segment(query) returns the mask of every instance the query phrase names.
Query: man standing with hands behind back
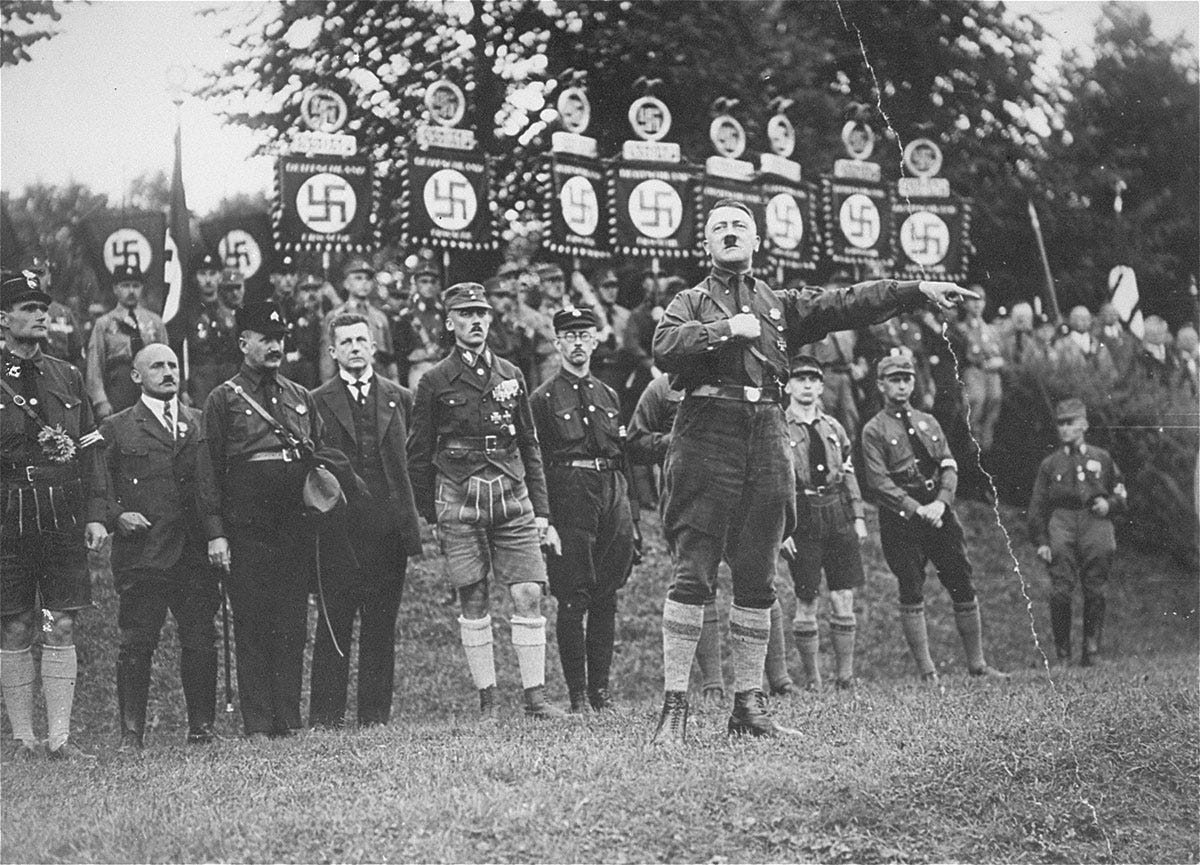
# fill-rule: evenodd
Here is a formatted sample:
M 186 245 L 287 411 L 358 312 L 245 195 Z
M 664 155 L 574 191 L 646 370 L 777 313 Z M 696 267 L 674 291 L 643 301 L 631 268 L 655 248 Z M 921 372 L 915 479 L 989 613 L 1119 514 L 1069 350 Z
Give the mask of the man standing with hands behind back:
M 735 677 L 735 700 L 727 731 L 734 735 L 775 736 L 783 732 L 767 714 L 761 684 L 775 594 L 773 582 L 777 549 L 796 524 L 794 486 L 782 400 L 789 348 L 816 341 L 830 331 L 857 328 L 913 308 L 927 299 L 947 307 L 972 294 L 948 282 L 878 280 L 841 289 L 776 291 L 751 275 L 752 257 L 761 244 L 752 212 L 742 203 L 723 199 L 711 209 L 705 224 L 705 242 L 713 271 L 698 286 L 680 292 L 665 310 L 654 335 L 653 348 L 658 367 L 671 375 L 673 388 L 687 391 L 676 418 L 669 463 L 670 496 L 664 516 L 664 533 L 675 548 L 674 583 L 663 606 L 665 701 L 656 734 L 680 742 L 686 737 L 688 675 L 702 627 L 704 601 L 711 595 L 720 561 L 725 557 L 731 566 L 734 598 L 730 621 Z

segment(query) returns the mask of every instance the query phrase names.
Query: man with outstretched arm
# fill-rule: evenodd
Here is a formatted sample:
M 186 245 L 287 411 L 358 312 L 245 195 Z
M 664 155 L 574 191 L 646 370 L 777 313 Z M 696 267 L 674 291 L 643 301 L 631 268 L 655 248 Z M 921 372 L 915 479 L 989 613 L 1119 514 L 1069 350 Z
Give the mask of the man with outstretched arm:
M 665 700 L 656 734 L 678 742 L 686 736 L 688 676 L 703 622 L 703 610 L 723 557 L 730 562 L 734 595 L 730 624 L 736 696 L 727 729 L 734 735 L 775 736 L 783 732 L 768 715 L 761 685 L 769 633 L 775 559 L 779 546 L 795 525 L 794 487 L 782 401 L 789 349 L 821 338 L 826 332 L 860 327 L 917 306 L 926 299 L 950 307 L 971 293 L 947 282 L 879 280 L 842 289 L 774 291 L 751 273 L 752 257 L 761 244 L 754 218 L 747 206 L 727 199 L 714 205 L 705 222 L 705 244 L 712 261 L 712 272 L 700 284 L 676 295 L 657 326 L 652 346 L 658 367 L 672 375 L 672 386 L 687 392 L 677 414 L 669 464 L 670 495 L 664 519 L 665 536 L 675 545 L 674 582 L 665 601 L 663 621 Z

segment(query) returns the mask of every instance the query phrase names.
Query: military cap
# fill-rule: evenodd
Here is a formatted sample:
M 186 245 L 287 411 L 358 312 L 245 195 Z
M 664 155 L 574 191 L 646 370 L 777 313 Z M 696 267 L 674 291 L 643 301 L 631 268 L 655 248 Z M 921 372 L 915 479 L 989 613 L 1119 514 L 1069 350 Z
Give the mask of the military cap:
M 485 289 L 481 284 L 474 282 L 462 282 L 453 285 L 443 291 L 441 297 L 441 303 L 447 311 L 458 309 L 485 309 L 490 311 L 492 308 L 486 297 Z
M 551 263 L 543 263 L 536 266 L 536 273 L 540 279 L 546 279 L 565 278 L 564 270 L 558 265 Z
M 1055 409 L 1055 416 L 1057 421 L 1071 420 L 1082 417 L 1086 419 L 1087 411 L 1085 403 L 1080 398 L 1070 398 L 1057 402 Z
M 556 332 L 581 329 L 596 328 L 598 324 L 594 312 L 590 309 L 583 309 L 572 307 L 562 309 L 556 312 L 553 317 L 553 327 Z
M 198 261 L 195 268 L 196 272 L 207 271 L 219 271 L 222 269 L 216 257 L 210 252 L 205 252 Z
M 877 369 L 877 377 L 881 379 L 892 375 L 905 374 L 915 377 L 915 366 L 910 355 L 903 352 L 897 352 L 884 357 L 879 361 Z
M 319 276 L 310 273 L 302 275 L 297 286 L 307 288 L 311 287 L 315 288 L 319 288 L 323 285 L 323 281 Z
M 30 300 L 35 300 L 49 305 L 52 299 L 42 288 L 38 275 L 31 270 L 15 271 L 3 270 L 0 274 L 0 308 L 10 309 L 19 303 Z
M 295 261 L 292 256 L 286 255 L 280 260 L 280 262 L 276 272 L 281 274 L 288 275 L 296 273 L 297 269 Z
M 795 356 L 791 359 L 789 368 L 791 376 L 796 376 L 806 372 L 814 373 L 819 376 L 823 376 L 823 367 L 820 361 L 812 355 L 803 353 Z
M 432 276 L 436 278 L 440 278 L 440 272 L 436 264 L 429 260 L 422 258 L 417 263 L 412 272 L 414 278 L 421 276 Z
M 353 273 L 362 272 L 372 275 L 375 273 L 375 269 L 367 259 L 359 257 L 350 260 L 344 268 L 343 273 L 348 276 Z
M 523 271 L 523 267 L 517 263 L 512 261 L 506 261 L 500 265 L 496 275 L 499 279 L 504 279 L 518 276 Z
M 233 267 L 225 267 L 221 273 L 219 283 L 220 287 L 234 286 L 241 287 L 244 285 L 244 277 L 240 269 Z
M 246 304 L 236 312 L 236 324 L 239 332 L 247 330 L 254 331 L 268 337 L 275 336 L 283 336 L 287 330 L 286 320 L 278 304 L 272 301 L 260 301 Z
M 127 264 L 116 265 L 113 271 L 113 278 L 114 284 L 126 282 L 136 282 L 140 284 L 144 282 L 144 274 L 138 267 Z

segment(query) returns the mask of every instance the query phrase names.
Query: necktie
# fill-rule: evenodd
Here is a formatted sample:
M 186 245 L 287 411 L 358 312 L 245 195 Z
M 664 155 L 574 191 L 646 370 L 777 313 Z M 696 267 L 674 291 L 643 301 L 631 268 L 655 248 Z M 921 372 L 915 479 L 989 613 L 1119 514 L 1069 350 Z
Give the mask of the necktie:
M 172 412 L 171 401 L 164 401 L 163 416 L 163 421 L 170 437 L 174 441 L 176 437 L 176 427 Z
M 262 380 L 262 387 L 267 409 L 271 416 L 286 429 L 288 428 L 284 421 L 283 414 L 279 405 L 279 388 L 278 383 L 273 374 L 267 374 Z
M 365 406 L 366 402 L 366 393 L 365 395 L 366 382 L 359 380 L 357 380 L 351 383 L 355 391 L 355 397 L 357 404 L 361 407 Z
M 808 452 L 810 468 L 810 482 L 813 487 L 823 486 L 828 476 L 827 452 L 815 421 L 805 424 L 808 434 Z
M 908 411 L 902 411 L 901 416 L 901 421 L 904 425 L 918 468 L 925 479 L 935 478 L 937 471 L 937 463 L 932 457 L 924 443 L 917 434 Z
M 131 328 L 130 333 L 131 357 L 135 357 L 142 349 L 144 345 L 135 311 L 130 308 L 128 325 Z

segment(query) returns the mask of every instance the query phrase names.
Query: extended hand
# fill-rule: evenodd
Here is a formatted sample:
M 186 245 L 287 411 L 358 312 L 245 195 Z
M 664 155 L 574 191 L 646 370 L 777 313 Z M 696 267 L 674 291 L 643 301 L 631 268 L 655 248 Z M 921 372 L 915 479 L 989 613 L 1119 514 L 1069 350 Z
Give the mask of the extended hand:
M 1038 546 L 1036 552 L 1037 556 L 1046 563 L 1048 564 L 1052 563 L 1053 555 L 1051 547 L 1045 544 Z
M 91 551 L 98 551 L 102 547 L 104 542 L 108 535 L 107 529 L 103 523 L 97 522 L 88 522 L 85 526 L 85 531 L 84 536 L 86 548 Z
M 222 569 L 227 575 L 230 571 L 231 554 L 227 538 L 223 537 L 219 537 L 208 541 L 208 557 L 211 564 Z
M 729 319 L 731 334 L 736 337 L 742 337 L 750 339 L 757 339 L 761 333 L 761 323 L 755 314 L 748 313 L 738 313 Z
M 976 299 L 980 297 L 974 292 L 949 282 L 921 280 L 918 286 L 920 290 L 927 298 L 935 303 L 940 309 L 951 309 L 966 299 Z
M 152 525 L 140 512 L 124 512 L 119 515 L 117 522 L 118 531 L 123 535 L 128 535 L 137 533 L 149 529 Z

